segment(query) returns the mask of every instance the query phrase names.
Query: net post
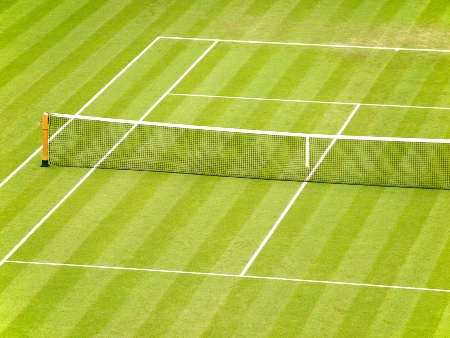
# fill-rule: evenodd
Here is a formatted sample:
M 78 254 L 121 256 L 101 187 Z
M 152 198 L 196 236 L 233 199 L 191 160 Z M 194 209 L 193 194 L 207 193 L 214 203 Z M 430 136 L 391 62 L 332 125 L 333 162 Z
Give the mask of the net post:
M 310 148 L 309 145 L 310 137 L 308 136 L 306 136 L 305 149 L 305 163 L 308 176 L 309 174 L 309 170 L 310 166 L 309 165 L 310 159 L 309 148 Z
M 43 112 L 41 121 L 42 131 L 42 162 L 41 167 L 48 167 L 49 165 L 49 142 L 48 138 L 49 134 L 49 115 L 48 113 L 44 113 Z

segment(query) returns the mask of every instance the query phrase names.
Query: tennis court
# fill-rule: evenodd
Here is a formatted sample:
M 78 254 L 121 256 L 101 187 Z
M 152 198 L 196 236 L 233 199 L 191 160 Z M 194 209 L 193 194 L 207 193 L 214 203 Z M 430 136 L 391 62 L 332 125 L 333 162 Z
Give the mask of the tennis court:
M 260 180 L 167 173 L 55 167 L 38 169 L 40 158 L 36 156 L 10 179 L 29 185 L 28 194 L 19 196 L 9 181 L 1 187 L 0 208 L 7 211 L 2 218 L 14 227 L 3 227 L 0 241 L 3 296 L 0 332 L 6 336 L 18 331 L 24 321 L 31 323 L 27 329 L 38 336 L 51 332 L 56 337 L 80 333 L 115 335 L 126 326 L 127 335 L 216 336 L 302 335 L 307 336 L 392 336 L 435 332 L 443 337 L 449 332 L 450 268 L 450 230 L 448 226 L 448 190 L 394 188 Z M 247 129 L 344 135 L 422 138 L 450 138 L 450 99 L 448 95 L 450 52 L 443 50 L 321 45 L 254 41 L 158 37 L 116 77 L 80 109 L 63 113 L 115 118 Z M 13 222 L 20 212 L 20 222 Z

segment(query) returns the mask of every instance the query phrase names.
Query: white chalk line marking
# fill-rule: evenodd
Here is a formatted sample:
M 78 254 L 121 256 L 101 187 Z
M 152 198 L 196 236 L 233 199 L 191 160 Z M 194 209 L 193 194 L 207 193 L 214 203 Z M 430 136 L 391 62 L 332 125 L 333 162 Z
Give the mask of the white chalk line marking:
M 127 70 L 149 49 L 161 38 L 157 37 L 131 61 L 117 74 L 99 91 L 88 101 L 74 114 L 76 116 L 80 114 L 109 87 Z M 42 146 L 41 146 L 34 152 L 1 182 L 0 183 L 0 189 L 4 185 L 13 177 L 29 162 L 42 151 Z M 67 126 L 67 124 L 71 122 L 71 119 L 65 124 L 56 132 L 54 136 Z
M 333 281 L 308 279 L 288 278 L 251 275 L 243 275 L 220 273 L 200 272 L 190 271 L 172 270 L 160 269 L 138 268 L 111 266 L 97 265 L 75 264 L 63 263 L 37 262 L 9 260 L 5 262 L 12 264 L 35 265 L 58 267 L 70 267 L 92 269 L 114 270 L 156 273 L 205 276 L 218 277 L 242 278 L 258 280 L 279 281 L 302 283 L 307 283 L 344 286 L 367 287 L 402 290 L 419 291 L 446 293 L 450 293 L 450 290 L 444 289 L 406 286 L 390 285 L 364 283 Z
M 292 46 L 315 47 L 333 48 L 354 49 L 370 49 L 377 50 L 400 51 L 430 52 L 441 53 L 450 53 L 450 50 L 444 49 L 422 48 L 395 47 L 375 46 L 350 45 L 340 44 L 314 43 L 290 42 L 282 42 L 251 40 L 218 39 L 208 38 L 177 37 L 173 36 L 161 36 L 160 38 L 164 39 L 181 40 L 204 41 L 217 41 L 227 43 L 255 44 L 276 45 Z
M 0 262 L 1 267 L 25 242 L 63 203 L 96 169 L 117 147 L 124 139 L 136 128 L 137 124 L 136 124 L 108 151 L 93 168 L 89 170 L 75 186 L 52 208 L 27 234 Z M 188 68 L 168 90 L 162 95 L 160 99 L 153 104 L 145 113 L 141 118 L 140 121 L 145 119 L 150 113 L 168 94 L 174 88 L 179 84 L 182 80 L 206 55 L 215 45 L 218 42 L 214 42 L 192 65 Z
M 171 96 L 175 96 L 194 97 L 202 98 L 233 99 L 239 100 L 260 101 L 288 102 L 295 103 L 309 103 L 314 104 L 337 105 L 345 105 L 354 106 L 359 104 L 361 106 L 385 107 L 396 108 L 426 109 L 445 110 L 450 110 L 450 107 L 426 106 L 404 105 L 395 104 L 365 103 L 350 102 L 330 101 L 311 100 L 293 99 L 268 98 L 237 96 L 216 95 L 198 94 L 176 93 L 170 93 Z
M 244 276 L 271 237 L 293 205 L 305 187 L 312 176 L 318 168 L 328 153 L 336 142 L 337 138 L 334 138 L 320 158 L 305 180 L 290 201 L 271 229 L 257 249 L 242 271 L 240 275 Z M 353 110 L 336 135 L 337 136 L 341 135 L 344 130 L 353 117 L 361 105 L 358 104 Z

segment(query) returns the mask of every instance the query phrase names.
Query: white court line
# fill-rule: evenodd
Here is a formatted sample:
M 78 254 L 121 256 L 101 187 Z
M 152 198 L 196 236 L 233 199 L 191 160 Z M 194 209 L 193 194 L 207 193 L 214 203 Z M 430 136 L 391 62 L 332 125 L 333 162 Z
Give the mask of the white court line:
M 445 293 L 450 293 L 450 290 L 444 289 L 417 287 L 405 286 L 389 285 L 351 282 L 329 281 L 323 280 L 303 279 L 291 278 L 245 275 L 214 273 L 189 271 L 171 270 L 159 269 L 137 268 L 97 265 L 74 264 L 62 263 L 40 262 L 17 261 L 9 260 L 5 263 L 31 265 L 38 265 L 58 267 L 73 267 L 93 269 L 115 270 L 157 273 L 193 275 L 219 277 L 223 277 L 242 278 L 259 280 L 280 281 L 284 281 L 302 283 L 309 283 L 331 285 L 351 286 L 362 287 L 368 287 L 400 290 L 423 291 Z
M 312 170 L 295 194 L 276 222 L 271 229 L 255 252 L 242 271 L 240 276 L 244 276 L 266 244 L 273 234 L 288 212 L 301 193 L 312 176 L 318 168 L 338 138 L 334 138 Z M 358 104 L 354 109 L 336 135 L 337 136 L 341 135 L 344 130 L 353 117 L 361 105 Z
M 422 48 L 395 47 L 375 46 L 348 45 L 340 44 L 313 43 L 291 42 L 277 42 L 269 41 L 247 40 L 220 39 L 204 38 L 176 37 L 174 36 L 162 36 L 159 38 L 166 39 L 181 40 L 204 41 L 216 41 L 228 43 L 256 44 L 277 45 L 295 46 L 316 47 L 334 48 L 353 49 L 369 49 L 378 50 L 401 51 L 431 52 L 442 53 L 450 53 L 450 50 L 444 49 Z
M 137 124 L 136 124 L 125 134 L 95 166 L 91 169 L 89 171 L 51 210 L 30 230 L 27 234 L 0 262 L 1 267 L 23 244 L 61 205 L 95 170 L 126 137 L 136 128 Z M 190 66 L 170 88 L 162 95 L 160 99 L 153 104 L 145 113 L 141 118 L 140 121 L 145 119 L 156 106 L 168 95 L 171 90 L 177 86 L 182 80 L 206 55 L 215 45 L 218 42 L 216 41 Z
M 149 49 L 161 38 L 157 37 L 131 61 L 117 74 L 98 92 L 88 101 L 74 114 L 75 116 L 80 114 L 110 86 L 127 70 Z M 4 185 L 13 177 L 31 160 L 42 151 L 42 146 L 41 146 L 34 152 L 21 164 L 8 176 L 0 183 L 0 189 Z M 70 121 L 69 121 L 57 132 L 59 133 Z
M 353 106 L 357 105 L 366 106 L 382 107 L 401 108 L 423 109 L 446 110 L 450 110 L 450 107 L 426 106 L 405 105 L 393 104 L 364 103 L 351 102 L 333 101 L 308 100 L 294 99 L 267 98 L 236 96 L 215 95 L 199 94 L 172 93 L 169 94 L 173 96 L 196 97 L 203 98 L 232 99 L 240 100 L 261 101 L 287 102 L 298 103 L 328 104 L 331 105 L 349 105 Z

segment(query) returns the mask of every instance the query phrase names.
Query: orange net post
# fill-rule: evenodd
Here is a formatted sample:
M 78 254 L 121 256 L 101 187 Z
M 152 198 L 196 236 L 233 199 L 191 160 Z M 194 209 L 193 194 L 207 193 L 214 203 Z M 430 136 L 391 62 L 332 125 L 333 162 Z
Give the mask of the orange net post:
M 42 128 L 42 162 L 41 167 L 48 167 L 49 165 L 49 139 L 48 141 L 49 135 L 49 114 L 47 113 L 43 113 L 41 122 Z

